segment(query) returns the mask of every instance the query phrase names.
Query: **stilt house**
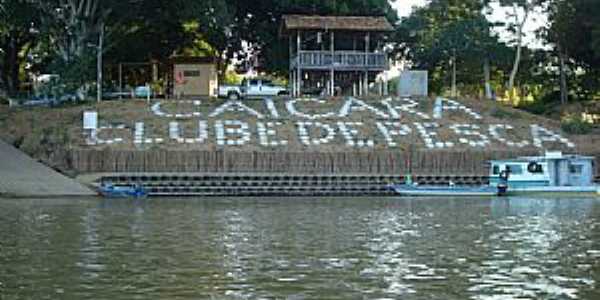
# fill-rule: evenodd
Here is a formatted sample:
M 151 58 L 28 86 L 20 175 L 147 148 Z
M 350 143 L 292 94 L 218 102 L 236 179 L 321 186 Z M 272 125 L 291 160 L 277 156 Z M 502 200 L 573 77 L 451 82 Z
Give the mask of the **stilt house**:
M 362 95 L 367 94 L 369 83 L 373 81 L 379 73 L 389 69 L 389 63 L 387 55 L 383 49 L 386 36 L 393 28 L 386 18 L 382 17 L 284 15 L 279 35 L 289 40 L 290 67 L 289 80 L 293 96 L 299 96 L 304 93 L 312 92 L 317 93 L 325 91 L 329 96 L 341 92 L 345 94 Z

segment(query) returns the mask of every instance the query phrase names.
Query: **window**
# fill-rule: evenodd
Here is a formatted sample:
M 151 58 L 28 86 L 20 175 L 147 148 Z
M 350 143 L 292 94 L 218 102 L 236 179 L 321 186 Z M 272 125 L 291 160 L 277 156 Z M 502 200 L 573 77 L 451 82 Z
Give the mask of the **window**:
M 523 174 L 523 167 L 522 165 L 518 165 L 515 164 L 511 165 L 507 165 L 507 169 L 508 169 L 511 175 L 519 175 Z
M 575 164 L 577 165 L 570 165 L 569 168 L 571 174 L 575 174 L 579 175 L 583 173 L 583 165 L 579 165 Z
M 538 162 L 530 162 L 527 167 L 527 171 L 532 174 L 543 174 L 544 172 L 544 166 Z
M 493 168 L 493 175 L 499 175 L 500 173 L 500 167 L 498 165 L 494 165 Z
M 258 80 L 250 80 L 250 84 L 248 85 L 253 86 L 257 86 L 258 84 Z
M 269 80 L 264 80 L 263 82 L 262 80 L 262 85 L 265 86 L 274 86 L 272 82 Z
M 188 71 L 184 71 L 184 77 L 200 77 L 201 75 L 200 71 L 194 70 L 186 70 Z
M 543 165 L 539 164 L 538 164 L 536 169 L 536 173 L 543 173 L 545 172 L 544 167 Z

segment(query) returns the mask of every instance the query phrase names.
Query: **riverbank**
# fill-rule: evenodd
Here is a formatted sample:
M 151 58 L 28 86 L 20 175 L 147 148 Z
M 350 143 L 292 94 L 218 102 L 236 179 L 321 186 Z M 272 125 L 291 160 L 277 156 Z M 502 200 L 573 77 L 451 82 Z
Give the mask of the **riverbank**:
M 337 173 L 362 174 L 487 175 L 486 160 L 538 154 L 548 149 L 600 157 L 600 134 L 568 135 L 560 131 L 560 121 L 547 119 L 495 103 L 468 99 L 446 100 L 438 111 L 435 99 L 418 98 L 414 99 L 351 98 L 319 99 L 279 99 L 236 102 L 218 99 L 175 101 L 114 101 L 56 108 L 9 109 L 0 105 L 0 127 L 5 128 L 0 137 L 44 163 L 69 175 L 109 172 L 183 172 L 328 174 Z M 82 127 L 83 111 L 98 112 L 98 125 L 93 135 Z

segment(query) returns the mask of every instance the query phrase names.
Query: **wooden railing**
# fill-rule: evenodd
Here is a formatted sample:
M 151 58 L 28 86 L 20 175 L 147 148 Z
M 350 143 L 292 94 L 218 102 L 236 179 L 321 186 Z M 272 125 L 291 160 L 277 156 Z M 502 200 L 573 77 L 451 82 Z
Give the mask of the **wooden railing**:
M 298 56 L 294 57 L 291 62 L 293 67 L 297 67 L 311 69 L 327 69 L 333 67 L 337 69 L 354 69 L 358 70 L 367 69 L 376 69 L 383 70 L 388 69 L 388 61 L 386 53 L 370 53 L 350 51 L 337 51 L 333 53 L 330 51 L 301 51 Z

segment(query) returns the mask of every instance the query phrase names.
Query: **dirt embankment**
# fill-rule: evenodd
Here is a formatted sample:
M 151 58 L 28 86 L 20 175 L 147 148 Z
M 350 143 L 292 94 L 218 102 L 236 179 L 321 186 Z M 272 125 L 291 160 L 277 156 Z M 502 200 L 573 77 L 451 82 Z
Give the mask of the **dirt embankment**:
M 425 120 L 416 114 L 403 112 L 401 119 L 394 122 L 411 125 L 410 132 L 398 138 L 398 146 L 391 148 L 376 123 L 389 121 L 369 109 L 355 109 L 341 118 L 347 99 L 338 98 L 317 102 L 298 102 L 294 105 L 298 111 L 311 115 L 323 114 L 318 120 L 307 120 L 291 114 L 285 99 L 275 99 L 274 107 L 279 115 L 276 119 L 262 100 L 243 101 L 245 105 L 266 117 L 260 120 L 246 111 L 215 113 L 226 100 L 207 100 L 200 103 L 189 101 L 181 102 L 161 101 L 161 111 L 174 115 L 195 112 L 199 112 L 202 116 L 193 118 L 157 116 L 146 101 L 116 101 L 56 108 L 33 108 L 11 109 L 0 105 L 0 138 L 50 166 L 69 173 L 111 171 L 202 171 L 249 172 L 254 171 L 293 172 L 402 172 L 408 169 L 435 172 L 454 170 L 458 173 L 463 165 L 464 172 L 482 173 L 481 161 L 492 157 L 539 153 L 540 149 L 531 146 L 517 149 L 507 149 L 506 145 L 494 142 L 483 148 L 473 148 L 458 142 L 458 136 L 449 128 L 453 124 L 472 124 L 480 126 L 485 134 L 489 124 L 507 124 L 515 128 L 504 133 L 507 140 L 531 140 L 530 124 L 536 124 L 560 134 L 560 121 L 547 119 L 491 102 L 467 100 L 459 102 L 482 116 L 480 121 L 463 112 L 447 111 L 441 120 Z M 307 145 L 303 142 L 298 130 L 298 122 L 321 123 L 336 127 L 340 122 L 361 123 L 355 135 L 374 140 L 372 147 L 349 147 L 347 136 L 337 130 L 335 135 L 328 143 Z M 252 134 L 251 141 L 239 146 L 220 145 L 215 123 L 220 120 L 236 120 L 247 123 Z M 121 129 L 102 130 L 98 138 L 109 140 L 120 136 L 125 142 L 109 145 L 88 145 L 82 129 L 82 115 L 85 110 L 99 111 L 100 127 L 124 125 Z M 435 121 L 441 125 L 435 138 L 455 143 L 450 149 L 428 149 L 413 123 Z M 600 153 L 600 135 L 571 136 L 563 134 L 578 147 L 570 150 L 560 143 L 544 145 L 566 151 L 590 154 Z M 197 135 L 199 118 L 208 123 L 207 138 L 200 143 L 179 143 L 170 139 L 170 123 L 177 122 L 183 136 L 192 137 Z M 285 146 L 267 147 L 259 143 L 258 123 L 278 122 L 276 136 L 269 137 L 288 141 Z M 135 144 L 135 123 L 144 122 L 145 137 L 163 137 L 164 143 Z M 434 100 L 418 98 L 413 110 L 431 116 L 434 110 Z M 362 102 L 385 114 L 389 110 L 380 98 L 362 99 Z M 324 134 L 316 130 L 313 135 Z

